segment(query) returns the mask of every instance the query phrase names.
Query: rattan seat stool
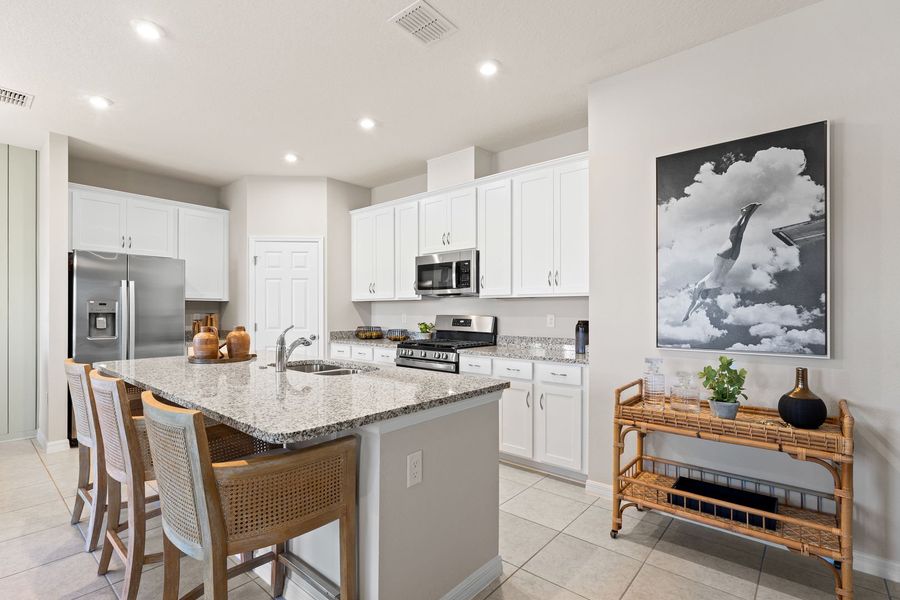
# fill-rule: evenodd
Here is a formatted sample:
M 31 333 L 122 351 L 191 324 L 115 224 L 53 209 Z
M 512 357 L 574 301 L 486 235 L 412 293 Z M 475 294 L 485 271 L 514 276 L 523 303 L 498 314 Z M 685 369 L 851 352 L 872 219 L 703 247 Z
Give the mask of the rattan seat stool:
M 223 600 L 227 597 L 227 579 L 272 561 L 272 596 L 280 596 L 283 592 L 287 568 L 294 567 L 284 554 L 286 541 L 338 519 L 340 527 L 340 600 L 357 600 L 357 471 L 358 437 L 350 436 L 302 449 L 251 457 L 238 461 L 215 463 L 208 450 L 201 413 L 161 404 L 150 392 L 143 392 L 144 413 L 160 491 L 164 540 L 164 600 L 177 600 L 179 593 L 180 558 L 182 553 L 204 562 L 204 583 L 183 596 L 182 600 L 200 598 Z M 274 548 L 229 569 L 226 562 L 229 555 L 244 554 L 269 547 Z
M 124 585 L 121 598 L 125 600 L 134 600 L 137 596 L 143 565 L 162 561 L 163 553 L 145 554 L 146 521 L 160 514 L 160 509 L 147 510 L 147 505 L 160 499 L 157 495 L 145 496 L 145 483 L 156 479 L 147 434 L 144 416 L 132 416 L 129 408 L 130 402 L 125 382 L 121 379 L 106 377 L 95 370 L 89 374 L 104 455 L 107 479 L 108 514 L 104 544 L 97 573 L 101 575 L 107 573 L 113 550 L 119 555 L 125 565 Z M 214 425 L 205 432 L 210 444 L 209 452 L 222 460 L 226 460 L 270 450 L 272 446 L 223 425 Z M 122 497 L 122 484 L 127 485 L 127 522 L 121 523 Z M 119 534 L 127 529 L 129 533 L 126 545 Z

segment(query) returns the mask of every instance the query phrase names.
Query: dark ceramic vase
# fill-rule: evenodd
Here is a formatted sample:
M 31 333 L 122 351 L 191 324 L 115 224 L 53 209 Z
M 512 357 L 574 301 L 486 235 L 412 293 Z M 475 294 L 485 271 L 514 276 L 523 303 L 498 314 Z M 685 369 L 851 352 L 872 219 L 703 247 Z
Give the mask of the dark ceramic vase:
M 795 388 L 790 392 L 783 395 L 779 401 L 778 408 L 781 418 L 787 423 L 795 427 L 805 429 L 815 429 L 821 426 L 827 418 L 827 408 L 823 400 L 811 391 L 808 386 L 807 375 L 807 369 L 801 367 L 796 369 L 796 381 Z

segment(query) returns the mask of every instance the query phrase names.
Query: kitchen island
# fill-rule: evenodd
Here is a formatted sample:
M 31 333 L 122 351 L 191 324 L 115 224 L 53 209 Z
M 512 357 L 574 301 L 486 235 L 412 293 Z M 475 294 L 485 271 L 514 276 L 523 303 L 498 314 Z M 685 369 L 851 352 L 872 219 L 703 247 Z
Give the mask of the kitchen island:
M 359 591 L 362 600 L 470 598 L 501 573 L 498 549 L 498 417 L 497 402 L 507 382 L 487 378 L 341 361 L 301 361 L 306 364 L 325 362 L 355 369 L 357 373 L 333 376 L 289 370 L 283 374 L 254 361 L 216 365 L 195 365 L 180 357 L 101 362 L 94 366 L 107 375 L 116 376 L 183 407 L 200 410 L 209 417 L 263 440 L 300 447 L 352 434 L 360 436 L 359 483 Z M 291 541 L 288 550 L 307 566 L 307 577 L 293 576 L 284 593 L 287 599 L 333 598 L 339 578 L 338 530 L 336 521 Z M 422 451 L 422 482 L 407 486 L 407 456 Z

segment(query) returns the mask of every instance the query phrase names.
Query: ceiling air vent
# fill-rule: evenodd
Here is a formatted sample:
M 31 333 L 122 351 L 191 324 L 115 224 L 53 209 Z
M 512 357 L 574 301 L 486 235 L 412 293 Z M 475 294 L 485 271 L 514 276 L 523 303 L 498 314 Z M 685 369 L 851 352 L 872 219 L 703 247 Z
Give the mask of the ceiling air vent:
M 23 108 L 30 108 L 35 96 L 6 88 L 0 87 L 0 104 L 9 104 Z
M 395 23 L 424 44 L 429 45 L 442 39 L 457 31 L 457 27 L 444 17 L 424 0 L 420 0 L 407 7 L 391 18 L 389 22 Z

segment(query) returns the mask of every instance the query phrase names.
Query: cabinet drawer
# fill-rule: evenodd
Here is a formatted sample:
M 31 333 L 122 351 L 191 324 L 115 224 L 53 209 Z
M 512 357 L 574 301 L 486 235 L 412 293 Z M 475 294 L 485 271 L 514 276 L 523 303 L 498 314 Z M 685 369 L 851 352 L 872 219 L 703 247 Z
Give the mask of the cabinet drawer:
M 531 380 L 533 375 L 533 363 L 525 361 L 501 360 L 494 360 L 494 374 L 496 377 Z
M 492 359 L 488 358 L 460 355 L 459 360 L 460 372 L 490 376 L 492 372 Z
M 331 344 L 331 358 L 350 359 L 351 357 L 351 348 L 349 345 Z
M 352 348 L 351 356 L 352 360 L 365 361 L 373 361 L 373 352 L 374 348 L 370 346 L 357 346 L 355 345 L 350 347 Z
M 374 358 L 375 362 L 392 364 L 395 362 L 396 354 L 396 349 L 392 348 L 374 348 Z
M 540 382 L 560 384 L 575 385 L 581 386 L 582 382 L 582 368 L 577 366 L 548 363 L 536 364 L 536 380 Z

